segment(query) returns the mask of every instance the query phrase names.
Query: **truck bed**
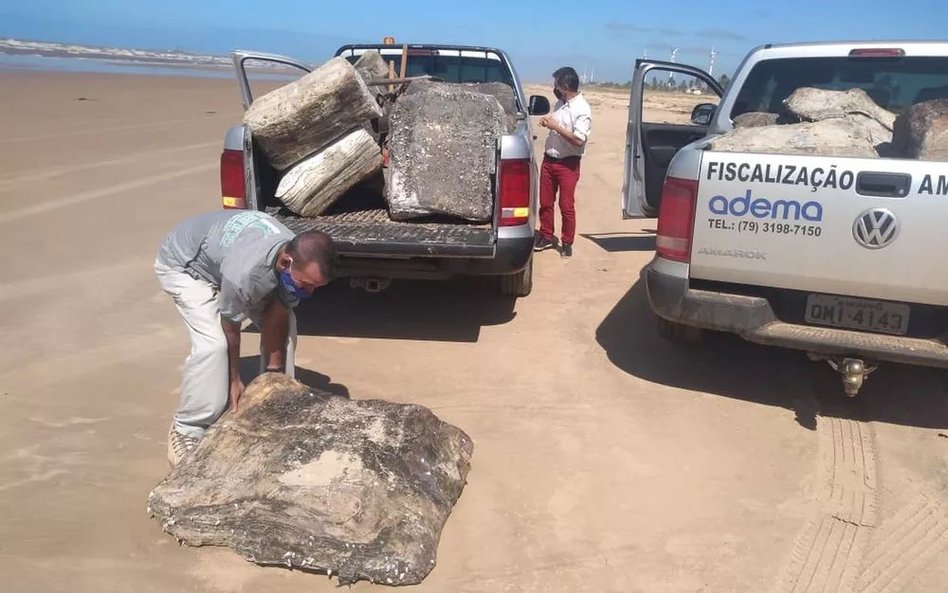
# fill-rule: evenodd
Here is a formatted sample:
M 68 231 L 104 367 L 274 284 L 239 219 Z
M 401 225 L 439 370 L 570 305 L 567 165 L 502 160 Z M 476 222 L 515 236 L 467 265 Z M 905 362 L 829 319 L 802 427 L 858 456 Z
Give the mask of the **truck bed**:
M 300 217 L 282 208 L 270 207 L 266 211 L 296 233 L 313 229 L 323 231 L 332 237 L 339 253 L 345 255 L 461 256 L 476 257 L 492 257 L 494 253 L 495 234 L 491 224 L 460 224 L 456 221 L 397 222 L 390 219 L 386 209 L 378 208 L 330 213 L 314 218 Z
M 258 171 L 261 176 L 261 190 L 265 200 L 264 210 L 296 233 L 308 230 L 321 230 L 332 237 L 338 253 L 349 256 L 494 257 L 496 236 L 492 223 L 476 224 L 452 217 L 431 217 L 410 221 L 395 221 L 390 218 L 381 191 L 381 179 L 371 180 L 352 189 L 344 195 L 323 214 L 317 217 L 302 217 L 286 209 L 273 195 L 277 180 L 276 172 L 258 160 Z

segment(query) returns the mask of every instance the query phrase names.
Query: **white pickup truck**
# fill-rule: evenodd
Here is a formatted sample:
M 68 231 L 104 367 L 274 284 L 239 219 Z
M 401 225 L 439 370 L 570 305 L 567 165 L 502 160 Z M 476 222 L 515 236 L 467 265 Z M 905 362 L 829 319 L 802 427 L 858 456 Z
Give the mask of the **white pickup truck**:
M 731 332 L 751 342 L 802 350 L 815 360 L 824 360 L 841 373 L 846 394 L 855 396 L 867 375 L 882 361 L 944 368 L 948 366 L 948 163 L 890 158 L 859 158 L 713 151 L 708 145 L 732 129 L 735 116 L 751 112 L 780 113 L 785 99 L 797 88 L 864 89 L 877 104 L 897 114 L 916 102 L 948 97 L 948 43 L 898 42 L 767 45 L 752 50 L 738 68 L 726 93 L 707 72 L 679 64 L 642 60 L 637 63 L 632 86 L 622 198 L 624 218 L 658 216 L 656 256 L 643 272 L 649 301 L 659 320 L 659 332 L 668 339 L 698 339 L 704 329 Z M 719 103 L 696 105 L 688 125 L 643 122 L 643 99 L 647 79 L 670 74 L 694 76 L 720 97 Z

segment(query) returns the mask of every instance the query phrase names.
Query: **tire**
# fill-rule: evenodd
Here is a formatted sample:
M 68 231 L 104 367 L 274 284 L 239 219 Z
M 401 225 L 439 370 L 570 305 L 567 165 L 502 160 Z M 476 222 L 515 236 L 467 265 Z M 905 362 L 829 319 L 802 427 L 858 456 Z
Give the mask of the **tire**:
M 657 319 L 657 329 L 660 337 L 671 342 L 682 343 L 694 343 L 702 340 L 704 333 L 702 329 L 684 325 L 659 317 Z
M 533 259 L 531 255 L 525 268 L 519 272 L 509 275 L 500 276 L 500 290 L 502 295 L 506 296 L 521 297 L 525 297 L 529 295 L 532 289 L 532 275 Z

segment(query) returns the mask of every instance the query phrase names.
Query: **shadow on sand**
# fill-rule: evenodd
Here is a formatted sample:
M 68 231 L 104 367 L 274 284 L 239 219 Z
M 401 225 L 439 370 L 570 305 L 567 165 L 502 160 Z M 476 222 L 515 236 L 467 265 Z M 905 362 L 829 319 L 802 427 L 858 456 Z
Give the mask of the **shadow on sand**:
M 769 405 L 778 406 L 795 411 L 800 425 L 810 429 L 816 428 L 816 414 L 867 421 L 876 421 L 927 428 L 948 428 L 948 384 L 945 373 L 936 370 L 887 364 L 871 375 L 857 398 L 849 399 L 844 396 L 838 376 L 825 364 L 809 362 L 801 352 L 760 346 L 746 342 L 733 335 L 708 333 L 703 341 L 696 344 L 673 344 L 657 336 L 655 318 L 648 305 L 644 282 L 640 280 L 616 304 L 597 329 L 596 338 L 612 363 L 625 372 L 655 383 Z

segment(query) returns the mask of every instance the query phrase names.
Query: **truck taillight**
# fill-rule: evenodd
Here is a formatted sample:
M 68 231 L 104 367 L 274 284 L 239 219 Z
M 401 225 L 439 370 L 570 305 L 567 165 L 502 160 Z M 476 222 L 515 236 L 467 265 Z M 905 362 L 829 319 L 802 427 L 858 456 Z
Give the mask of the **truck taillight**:
M 661 197 L 656 244 L 656 251 L 659 256 L 673 261 L 690 262 L 698 184 L 697 180 L 689 180 L 670 177 L 665 180 Z
M 225 209 L 243 209 L 247 207 L 246 200 L 244 154 L 239 150 L 225 150 L 221 154 L 220 166 L 221 186 L 222 204 Z
M 524 224 L 528 222 L 530 210 L 530 159 L 501 159 L 499 169 L 499 188 L 501 213 L 499 222 L 499 226 L 514 226 Z

